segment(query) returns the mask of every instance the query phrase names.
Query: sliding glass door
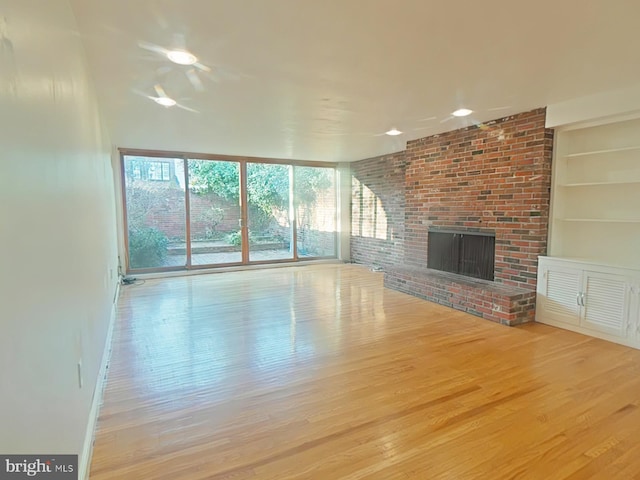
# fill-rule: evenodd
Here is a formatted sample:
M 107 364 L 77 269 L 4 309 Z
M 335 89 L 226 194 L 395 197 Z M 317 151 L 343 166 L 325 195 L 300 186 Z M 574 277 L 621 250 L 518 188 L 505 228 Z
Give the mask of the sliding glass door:
M 139 272 L 189 269 L 271 262 L 296 261 L 300 259 L 336 257 L 337 196 L 335 167 L 289 164 L 264 160 L 254 161 L 236 157 L 222 159 L 194 158 L 190 155 L 162 155 L 161 151 L 148 154 L 143 151 L 126 150 L 122 152 L 123 201 L 124 208 L 128 272 Z
M 128 253 L 128 269 L 135 270 L 183 268 L 187 265 L 186 238 L 186 212 L 185 201 L 184 164 L 182 159 L 158 157 L 124 156 L 123 161 L 126 224 Z
M 198 160 L 188 159 L 190 240 L 191 265 L 195 267 L 242 263 L 242 236 L 241 231 L 242 211 L 240 201 L 240 164 L 236 162 L 208 160 Z
M 337 196 L 336 187 L 336 173 L 334 168 L 318 167 L 294 166 L 295 203 L 297 257 L 306 258 L 336 257 Z
M 291 218 L 291 211 L 292 165 L 287 165 L 256 163 L 247 163 L 247 201 L 249 252 L 249 261 L 269 261 L 289 259 L 294 258 L 292 223 Z

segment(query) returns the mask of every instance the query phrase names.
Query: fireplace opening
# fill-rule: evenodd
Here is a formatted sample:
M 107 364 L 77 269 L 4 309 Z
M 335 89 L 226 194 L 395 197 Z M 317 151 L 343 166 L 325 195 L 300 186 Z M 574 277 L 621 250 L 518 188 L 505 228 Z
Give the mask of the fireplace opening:
M 487 280 L 494 281 L 495 238 L 495 234 L 485 233 L 452 231 L 442 230 L 435 231 L 431 230 L 428 234 L 428 246 L 427 267 L 433 269 L 454 273 Z

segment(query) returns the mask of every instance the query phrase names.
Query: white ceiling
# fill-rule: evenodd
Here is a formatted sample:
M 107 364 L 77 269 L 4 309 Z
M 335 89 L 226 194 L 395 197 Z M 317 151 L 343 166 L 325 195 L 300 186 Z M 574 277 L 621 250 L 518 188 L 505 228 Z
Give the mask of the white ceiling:
M 85 45 L 102 108 L 114 145 L 125 147 L 327 161 L 353 161 L 403 149 L 406 140 L 418 138 L 593 93 L 640 83 L 640 51 L 637 31 L 640 3 L 636 0 L 486 0 L 480 1 L 412 0 L 71 0 Z M 200 74 L 205 92 L 196 91 L 180 67 L 138 46 L 143 41 L 171 48 L 177 34 L 183 35 L 187 48 L 213 69 L 211 78 Z M 160 106 L 139 94 L 154 95 L 153 86 L 160 83 L 169 95 L 198 113 Z M 446 120 L 454 109 L 464 106 L 475 110 L 470 118 Z M 394 126 L 406 133 L 395 138 L 380 134 Z

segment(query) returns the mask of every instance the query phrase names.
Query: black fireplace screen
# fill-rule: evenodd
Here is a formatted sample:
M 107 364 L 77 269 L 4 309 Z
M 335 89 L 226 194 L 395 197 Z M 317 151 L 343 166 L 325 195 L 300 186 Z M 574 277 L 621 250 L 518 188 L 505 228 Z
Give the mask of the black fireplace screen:
M 491 235 L 467 233 L 438 231 L 429 231 L 428 236 L 428 268 L 460 274 L 481 279 L 494 280 L 495 237 Z

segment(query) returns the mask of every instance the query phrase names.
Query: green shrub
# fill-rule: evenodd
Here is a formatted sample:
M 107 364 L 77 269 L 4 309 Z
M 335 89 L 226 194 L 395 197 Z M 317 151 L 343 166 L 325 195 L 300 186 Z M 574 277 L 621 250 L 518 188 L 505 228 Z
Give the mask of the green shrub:
M 236 231 L 228 234 L 226 238 L 227 242 L 231 245 L 236 246 L 240 246 L 242 243 L 242 236 L 241 231 Z M 249 241 L 250 245 L 255 243 L 255 238 L 252 233 L 253 232 L 249 232 Z
M 228 234 L 226 238 L 227 238 L 227 242 L 231 245 L 238 246 L 240 246 L 242 242 L 242 238 L 241 231 L 236 231 Z
M 162 266 L 167 254 L 168 240 L 167 236 L 162 232 L 155 228 L 143 226 L 144 227 L 134 227 L 129 230 L 129 256 L 131 268 L 149 268 Z

